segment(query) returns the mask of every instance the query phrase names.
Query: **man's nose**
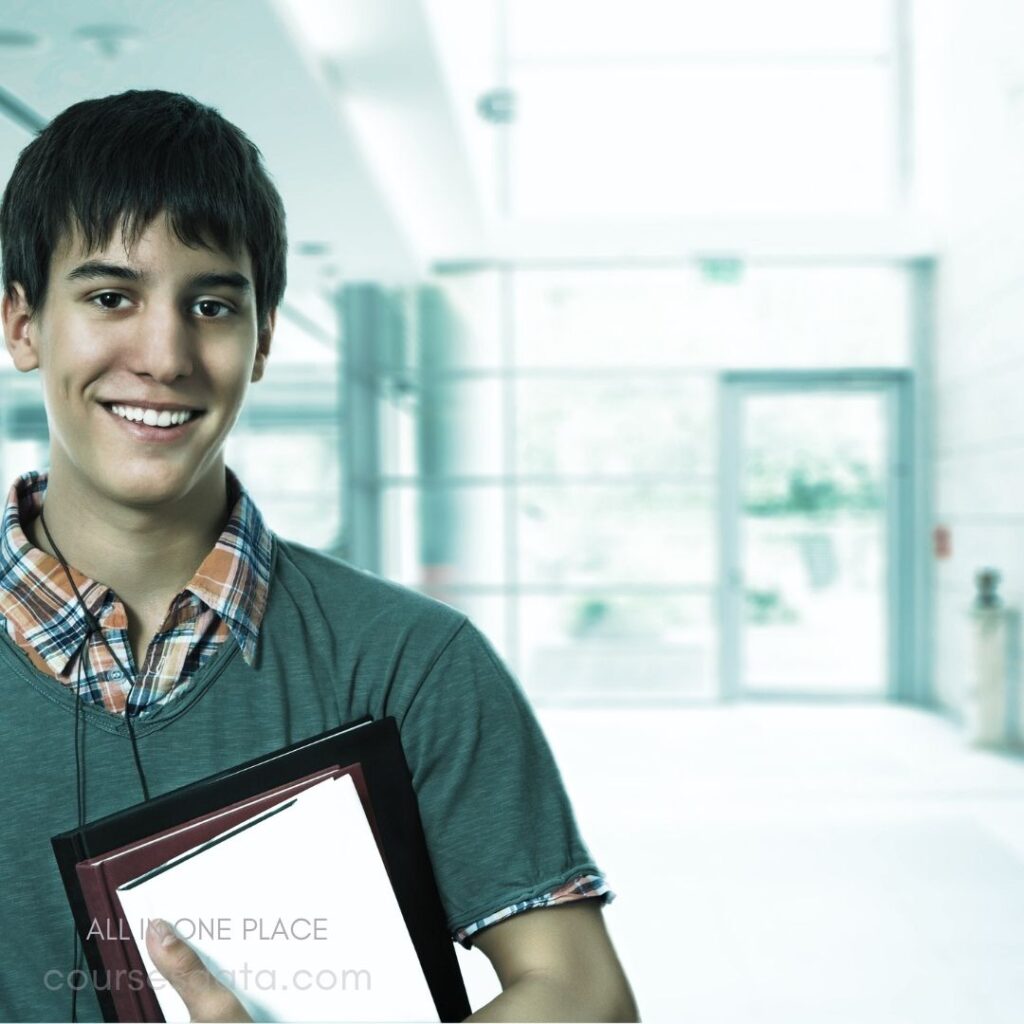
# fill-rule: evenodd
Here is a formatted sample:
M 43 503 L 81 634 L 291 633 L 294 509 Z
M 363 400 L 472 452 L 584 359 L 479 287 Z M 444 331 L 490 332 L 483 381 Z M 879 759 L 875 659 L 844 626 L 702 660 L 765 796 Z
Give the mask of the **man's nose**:
M 196 325 L 189 317 L 188 311 L 167 303 L 150 305 L 139 320 L 132 353 L 133 367 L 136 373 L 148 375 L 159 380 L 170 380 L 191 374 L 194 368 L 197 338 Z

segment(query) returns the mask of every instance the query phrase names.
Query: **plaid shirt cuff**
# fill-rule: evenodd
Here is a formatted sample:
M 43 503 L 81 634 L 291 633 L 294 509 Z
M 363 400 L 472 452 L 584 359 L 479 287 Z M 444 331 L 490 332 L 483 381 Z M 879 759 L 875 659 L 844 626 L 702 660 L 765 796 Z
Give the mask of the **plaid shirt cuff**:
M 471 937 L 480 930 L 523 911 L 560 904 L 591 897 L 602 897 L 604 903 L 609 903 L 617 897 L 600 875 L 587 874 L 575 876 L 557 888 L 539 896 L 513 904 L 453 932 L 452 937 L 466 948 L 472 948 Z

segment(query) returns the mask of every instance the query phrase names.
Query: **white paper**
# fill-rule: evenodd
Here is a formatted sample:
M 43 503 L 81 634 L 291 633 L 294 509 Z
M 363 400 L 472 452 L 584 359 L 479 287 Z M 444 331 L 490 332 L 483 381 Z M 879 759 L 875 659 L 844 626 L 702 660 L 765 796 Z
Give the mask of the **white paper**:
M 347 775 L 322 781 L 294 797 L 296 802 L 186 859 L 175 858 L 168 869 L 118 893 L 165 1018 L 171 1024 L 190 1021 L 184 1002 L 153 964 L 145 944 L 145 922 L 156 916 L 171 922 L 217 976 L 231 988 L 255 1021 L 437 1021 L 437 1013 L 352 779 Z

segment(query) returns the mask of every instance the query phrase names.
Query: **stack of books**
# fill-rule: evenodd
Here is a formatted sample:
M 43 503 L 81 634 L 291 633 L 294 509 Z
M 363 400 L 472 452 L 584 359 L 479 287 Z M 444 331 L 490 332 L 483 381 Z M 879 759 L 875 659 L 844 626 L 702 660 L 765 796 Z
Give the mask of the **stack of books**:
M 431 868 L 410 775 L 393 718 L 353 722 L 52 838 L 52 843 L 105 1021 L 189 1021 L 186 1005 L 153 964 L 144 939 L 149 919 L 164 918 L 192 946 L 217 980 L 232 990 L 254 1021 L 454 1021 L 471 1012 Z

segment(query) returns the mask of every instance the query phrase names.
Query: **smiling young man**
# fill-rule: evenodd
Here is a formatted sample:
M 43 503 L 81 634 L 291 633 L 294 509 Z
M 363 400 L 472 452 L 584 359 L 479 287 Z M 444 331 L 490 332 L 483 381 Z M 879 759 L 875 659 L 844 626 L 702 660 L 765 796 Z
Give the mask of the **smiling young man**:
M 48 839 L 82 820 L 97 818 L 364 715 L 395 717 L 413 777 L 430 854 L 453 940 L 480 947 L 495 966 L 503 991 L 474 1016 L 482 1020 L 635 1019 L 636 1007 L 601 917 L 610 892 L 580 836 L 557 768 L 524 695 L 483 636 L 458 611 L 271 532 L 238 477 L 225 465 L 224 446 L 251 385 L 263 377 L 285 284 L 285 219 L 280 199 L 252 142 L 214 110 L 182 95 L 151 89 L 77 103 L 60 114 L 21 154 L 0 206 L 5 344 L 17 370 L 40 375 L 50 437 L 49 468 L 22 473 L 9 489 L 0 535 L 0 677 L 5 699 L 2 733 L 5 783 L 0 800 L 0 1020 L 61 1020 L 76 988 L 80 1020 L 101 1020 L 92 980 L 72 970 L 72 923 Z M 245 1020 L 238 1002 L 207 975 L 185 942 L 148 934 L 150 953 L 198 1020 Z
M 136 669 L 145 670 L 146 654 L 176 595 L 183 590 L 224 529 L 227 498 L 223 445 L 236 419 L 249 383 L 262 376 L 274 324 L 274 310 L 266 311 L 263 327 L 257 332 L 250 257 L 244 251 L 235 260 L 216 249 L 190 249 L 176 239 L 165 215 L 158 214 L 128 253 L 117 238 L 96 252 L 73 230 L 53 256 L 45 305 L 32 317 L 22 284 L 13 283 L 14 297 L 5 299 L 4 318 L 11 355 L 19 371 L 41 370 L 51 441 L 51 461 L 45 494 L 47 527 L 62 548 L 77 553 L 73 564 L 85 577 L 101 580 L 119 596 L 126 612 L 128 640 Z M 54 554 L 37 518 L 24 521 L 25 534 L 36 548 Z

